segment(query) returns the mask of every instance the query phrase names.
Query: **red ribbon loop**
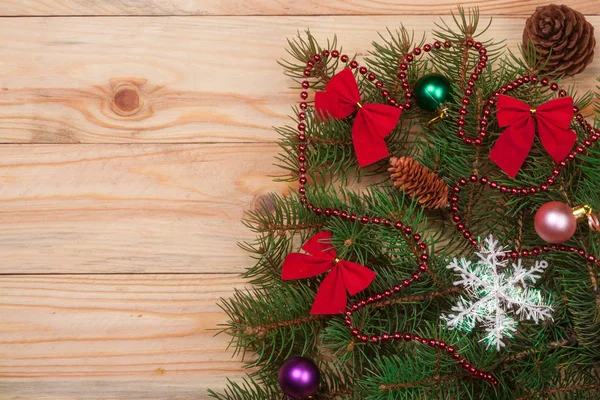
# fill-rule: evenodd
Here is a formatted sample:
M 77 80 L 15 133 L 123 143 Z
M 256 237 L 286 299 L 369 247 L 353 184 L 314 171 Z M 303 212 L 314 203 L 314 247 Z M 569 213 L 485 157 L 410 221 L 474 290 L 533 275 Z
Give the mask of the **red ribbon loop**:
M 312 277 L 331 270 L 327 277 L 323 280 L 318 290 L 310 314 L 337 314 L 346 311 L 347 297 L 346 291 L 353 295 L 363 290 L 370 285 L 377 274 L 364 266 L 345 260 L 338 259 L 335 249 L 331 245 L 331 235 L 329 231 L 322 231 L 310 238 L 301 248 L 309 254 L 295 253 L 290 253 L 284 261 L 282 271 L 282 280 L 292 280 Z
M 352 135 L 355 152 L 360 166 L 363 167 L 374 163 L 388 156 L 389 154 L 384 138 L 394 129 L 401 115 L 401 109 L 383 104 L 361 104 L 359 89 L 353 73 L 350 68 L 346 68 L 329 79 L 324 92 L 316 92 L 315 97 L 315 108 L 319 117 L 325 121 L 330 116 L 336 119 L 343 119 L 358 110 L 352 129 Z
M 516 176 L 532 147 L 535 135 L 536 123 L 542 145 L 556 162 L 562 161 L 569 153 L 575 143 L 577 136 L 569 127 L 574 114 L 573 109 L 573 101 L 571 97 L 563 97 L 551 100 L 534 109 L 525 103 L 512 97 L 499 94 L 497 104 L 497 115 L 499 127 L 509 127 L 501 134 L 490 153 L 490 159 L 512 178 Z

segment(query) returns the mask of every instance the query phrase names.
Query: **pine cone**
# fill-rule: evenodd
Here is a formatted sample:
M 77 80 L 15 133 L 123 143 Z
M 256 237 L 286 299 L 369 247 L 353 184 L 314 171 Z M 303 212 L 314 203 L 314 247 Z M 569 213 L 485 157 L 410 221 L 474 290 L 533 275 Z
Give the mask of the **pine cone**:
M 552 4 L 547 6 L 537 8 L 535 13 L 527 19 L 523 35 L 523 44 L 526 48 L 530 39 L 535 46 L 538 60 L 542 62 L 547 60 L 547 63 L 541 73 L 550 74 L 556 76 L 565 74 L 571 76 L 581 72 L 593 61 L 595 43 L 594 28 L 585 18 L 583 14 L 565 5 Z
M 430 209 L 436 209 L 448 206 L 448 200 L 450 189 L 446 182 L 439 177 L 436 173 L 427 168 L 422 166 L 418 161 L 408 157 L 392 157 L 390 160 L 391 167 L 387 169 L 391 174 L 391 178 L 394 182 L 394 185 L 420 203 L 423 208 Z

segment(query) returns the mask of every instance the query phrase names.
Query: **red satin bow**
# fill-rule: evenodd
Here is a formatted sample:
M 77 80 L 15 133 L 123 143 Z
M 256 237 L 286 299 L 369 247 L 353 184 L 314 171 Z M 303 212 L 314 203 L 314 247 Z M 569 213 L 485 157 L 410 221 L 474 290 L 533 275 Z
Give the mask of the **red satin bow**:
M 568 155 L 576 140 L 577 136 L 569 127 L 573 116 L 573 101 L 571 97 L 561 97 L 547 102 L 535 109 L 523 102 L 512 97 L 504 95 L 499 95 L 497 103 L 497 119 L 500 127 L 508 127 L 500 136 L 490 153 L 490 159 L 510 176 L 514 178 L 517 174 L 528 154 L 534 141 L 536 122 L 541 142 L 544 147 L 556 162 L 560 162 Z
M 395 127 L 401 115 L 401 109 L 382 104 L 360 104 L 360 95 L 357 83 L 353 73 L 349 68 L 345 69 L 333 76 L 327 84 L 324 92 L 316 92 L 315 97 L 315 107 L 319 116 L 326 120 L 330 114 L 335 119 L 345 118 L 358 109 L 352 128 L 352 137 L 356 155 L 360 166 L 364 167 L 385 158 L 389 155 L 384 139 Z
M 318 275 L 330 270 L 332 270 L 322 282 L 318 290 L 310 314 L 337 314 L 345 311 L 347 302 L 346 290 L 353 295 L 363 290 L 370 285 L 376 274 L 365 266 L 337 258 L 336 250 L 331 246 L 331 235 L 329 231 L 322 231 L 311 238 L 305 243 L 302 249 L 311 255 L 299 253 L 290 253 L 284 261 L 282 271 L 282 280 L 292 280 L 306 278 Z

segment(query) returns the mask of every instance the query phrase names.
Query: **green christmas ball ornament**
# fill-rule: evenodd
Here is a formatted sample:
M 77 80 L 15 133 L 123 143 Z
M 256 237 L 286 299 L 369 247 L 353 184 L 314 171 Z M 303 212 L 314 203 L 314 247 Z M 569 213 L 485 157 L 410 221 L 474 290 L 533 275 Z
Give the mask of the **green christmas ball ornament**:
M 420 108 L 426 111 L 436 111 L 438 107 L 450 99 L 451 95 L 451 89 L 450 82 L 444 75 L 437 73 L 433 73 L 422 76 L 417 82 L 414 91 L 416 103 Z

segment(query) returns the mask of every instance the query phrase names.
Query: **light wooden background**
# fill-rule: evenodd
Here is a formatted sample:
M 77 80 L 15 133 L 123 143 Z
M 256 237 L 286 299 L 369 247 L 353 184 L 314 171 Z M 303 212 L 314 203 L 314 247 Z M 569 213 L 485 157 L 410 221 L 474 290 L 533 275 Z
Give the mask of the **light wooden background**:
M 226 349 L 226 336 L 213 337 L 215 327 L 226 319 L 214 303 L 245 283 L 236 275 L 252 262 L 235 244 L 253 236 L 239 223 L 242 215 L 263 193 L 288 190 L 268 177 L 277 171 L 272 165 L 276 136 L 271 126 L 287 123 L 286 115 L 297 98 L 275 61 L 284 56 L 285 38 L 308 26 L 319 39 L 337 36 L 347 51 L 365 54 L 378 30 L 403 24 L 419 35 L 432 29 L 441 16 L 455 10 L 456 0 L 1 0 L 0 13 L 0 399 L 207 399 L 206 388 L 222 388 L 227 376 L 234 379 L 243 376 L 241 365 Z M 484 15 L 495 15 L 495 22 L 486 37 L 506 38 L 512 50 L 520 40 L 525 18 L 546 1 L 467 0 L 462 5 L 478 5 Z M 584 12 L 600 32 L 599 0 L 563 1 Z M 593 88 L 600 73 L 600 59 L 576 79 L 581 90 Z

